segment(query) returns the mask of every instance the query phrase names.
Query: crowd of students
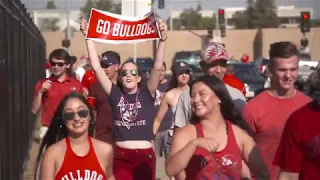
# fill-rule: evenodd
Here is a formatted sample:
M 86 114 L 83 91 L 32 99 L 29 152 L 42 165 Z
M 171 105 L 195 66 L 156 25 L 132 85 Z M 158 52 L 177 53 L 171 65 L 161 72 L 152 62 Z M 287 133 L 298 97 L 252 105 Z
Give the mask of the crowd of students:
M 277 42 L 270 45 L 270 73 L 271 87 L 247 103 L 240 86 L 233 87 L 224 82 L 227 69 L 228 54 L 224 46 L 218 43 L 210 43 L 202 50 L 200 65 L 205 75 L 192 81 L 192 73 L 187 62 L 178 62 L 172 65 L 172 80 L 165 79 L 167 68 L 164 62 L 167 34 L 167 26 L 163 21 L 159 21 L 159 30 L 161 34 L 153 67 L 148 78 L 144 80 L 139 72 L 138 66 L 132 61 L 121 62 L 120 55 L 113 51 L 108 51 L 99 56 L 91 39 L 85 39 L 92 70 L 84 72 L 82 77 L 77 75 L 76 61 L 63 49 L 54 50 L 49 57 L 51 68 L 50 77 L 39 81 L 35 88 L 32 112 L 36 114 L 41 108 L 41 143 L 36 166 L 39 171 L 34 179 L 47 180 L 71 180 L 75 179 L 106 180 L 156 180 L 156 157 L 162 156 L 166 158 L 165 166 L 168 177 L 178 180 L 227 179 L 276 179 L 287 180 L 302 179 L 315 180 L 320 179 L 320 130 L 319 126 L 320 108 L 319 102 L 311 99 L 294 88 L 294 82 L 297 78 L 299 50 L 292 42 Z M 87 30 L 87 23 L 82 19 L 80 28 L 85 37 Z M 89 98 L 96 99 L 91 104 Z

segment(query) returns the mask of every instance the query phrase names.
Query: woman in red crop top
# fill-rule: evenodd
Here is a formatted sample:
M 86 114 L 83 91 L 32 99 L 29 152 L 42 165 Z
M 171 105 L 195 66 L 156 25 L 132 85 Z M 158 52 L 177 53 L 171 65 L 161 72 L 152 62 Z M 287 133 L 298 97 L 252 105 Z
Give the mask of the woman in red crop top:
M 93 130 L 93 112 L 84 96 L 77 93 L 72 93 L 65 96 L 60 103 L 54 115 L 53 119 L 41 144 L 36 163 L 35 179 L 44 180 L 70 180 L 74 179 L 107 180 L 114 180 L 113 171 L 113 150 L 112 146 L 104 142 L 92 138 Z M 40 177 L 37 177 L 37 170 L 40 163 L 41 159 L 40 172 Z
M 173 137 L 172 146 L 166 165 L 166 171 L 169 176 L 174 176 L 178 179 L 195 180 L 210 179 L 217 179 L 240 180 L 242 167 L 241 161 L 244 160 L 257 179 L 269 179 L 269 172 L 258 151 L 254 141 L 250 135 L 252 133 L 249 127 L 243 119 L 240 112 L 236 109 L 228 92 L 222 81 L 213 76 L 203 76 L 193 82 L 191 88 L 191 96 L 192 108 L 194 115 L 192 119 L 192 123 L 176 131 Z

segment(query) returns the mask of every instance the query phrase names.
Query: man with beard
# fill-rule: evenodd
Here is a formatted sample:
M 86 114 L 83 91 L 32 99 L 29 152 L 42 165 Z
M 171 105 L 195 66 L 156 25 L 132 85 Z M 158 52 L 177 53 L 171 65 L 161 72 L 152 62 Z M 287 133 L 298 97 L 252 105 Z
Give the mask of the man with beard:
M 112 115 L 112 111 L 108 101 L 108 95 L 103 89 L 101 85 L 97 80 L 90 86 L 89 96 L 95 98 L 95 109 L 97 114 L 95 124 L 95 137 L 100 140 L 108 143 L 113 144 L 112 132 L 113 122 Z M 118 73 L 120 66 L 120 55 L 116 52 L 112 51 L 108 51 L 103 53 L 101 57 L 102 57 L 100 62 L 101 66 L 108 77 L 112 82 L 112 83 L 117 84 L 118 77 Z
M 270 59 L 269 68 L 271 76 L 271 84 L 270 88 L 266 90 L 251 100 L 243 109 L 243 115 L 249 125 L 255 133 L 255 140 L 261 152 L 261 154 L 271 174 L 271 179 L 278 179 L 279 168 L 272 165 L 272 161 L 274 158 L 281 136 L 285 124 L 288 118 L 294 111 L 311 101 L 310 98 L 294 88 L 294 83 L 296 80 L 298 75 L 299 61 L 299 50 L 292 42 L 277 42 L 270 45 L 269 55 Z
M 34 95 L 32 108 L 31 110 L 33 114 L 36 114 L 41 107 L 41 122 L 42 126 L 40 129 L 40 139 L 42 139 L 46 133 L 47 129 L 50 124 L 57 107 L 64 96 L 72 92 L 76 92 L 83 93 L 83 89 L 80 82 L 77 80 L 68 76 L 67 72 L 70 65 L 71 58 L 67 51 L 63 49 L 56 49 L 50 53 L 49 58 L 52 73 L 50 77 L 39 81 L 37 83 L 34 90 Z

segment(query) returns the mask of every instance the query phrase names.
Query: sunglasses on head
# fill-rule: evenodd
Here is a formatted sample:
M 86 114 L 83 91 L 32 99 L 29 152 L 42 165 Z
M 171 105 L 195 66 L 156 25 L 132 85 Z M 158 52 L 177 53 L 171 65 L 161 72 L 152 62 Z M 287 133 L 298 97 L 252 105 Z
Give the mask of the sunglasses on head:
M 77 112 L 65 112 L 63 115 L 63 119 L 67 121 L 73 120 L 75 116 L 76 113 L 80 118 L 84 118 L 88 117 L 89 113 L 89 111 L 87 110 L 80 110 Z
M 122 70 L 120 73 L 122 77 L 124 77 L 128 75 L 129 73 L 133 76 L 137 76 L 138 74 L 137 70 Z
M 57 65 L 60 67 L 64 66 L 66 63 L 58 62 L 59 63 L 54 62 L 50 62 L 50 64 L 53 68 L 54 67 Z

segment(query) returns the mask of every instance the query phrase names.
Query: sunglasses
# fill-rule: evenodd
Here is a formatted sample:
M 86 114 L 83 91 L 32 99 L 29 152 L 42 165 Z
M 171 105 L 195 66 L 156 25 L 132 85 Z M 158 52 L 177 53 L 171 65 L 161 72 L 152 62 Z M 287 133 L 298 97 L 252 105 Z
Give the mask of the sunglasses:
M 178 75 L 186 74 L 189 75 L 191 74 L 191 71 L 190 70 L 186 70 L 182 72 Z
M 60 67 L 64 66 L 66 63 L 58 62 L 60 63 L 50 62 L 50 64 L 53 68 L 54 67 L 57 65 Z
M 128 75 L 129 73 L 133 76 L 137 76 L 138 74 L 137 70 L 122 70 L 120 73 L 121 76 L 124 77 Z
M 75 116 L 76 113 L 80 118 L 87 118 L 89 114 L 89 111 L 87 110 L 80 110 L 77 112 L 65 112 L 63 115 L 63 119 L 67 121 L 73 120 Z

